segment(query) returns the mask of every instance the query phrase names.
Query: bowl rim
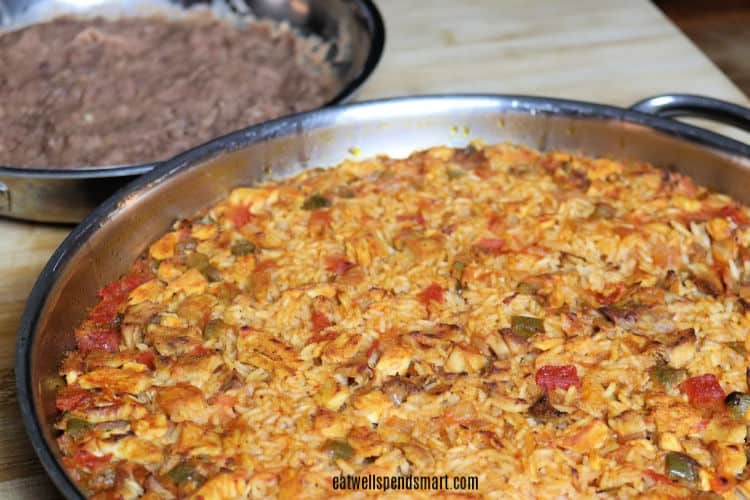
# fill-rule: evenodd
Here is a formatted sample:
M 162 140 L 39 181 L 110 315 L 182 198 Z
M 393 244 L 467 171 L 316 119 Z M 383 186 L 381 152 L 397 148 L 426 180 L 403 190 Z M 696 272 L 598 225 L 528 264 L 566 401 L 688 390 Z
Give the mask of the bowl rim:
M 35 407 L 31 360 L 40 315 L 46 304 L 49 295 L 72 257 L 122 206 L 122 201 L 183 170 L 189 169 L 221 153 L 261 142 L 310 125 L 333 123 L 341 114 L 375 111 L 378 116 L 400 111 L 405 106 L 420 109 L 433 109 L 441 106 L 482 108 L 501 105 L 517 113 L 573 117 L 641 125 L 656 133 L 663 133 L 691 143 L 750 161 L 750 146 L 717 133 L 688 124 L 616 106 L 574 100 L 520 95 L 486 94 L 440 94 L 397 97 L 351 103 L 346 105 L 319 109 L 287 116 L 255 125 L 215 139 L 167 160 L 152 171 L 135 179 L 112 195 L 84 219 L 62 242 L 54 252 L 38 277 L 28 297 L 18 328 L 15 358 L 15 372 L 17 395 L 22 420 L 33 449 L 49 477 L 66 499 L 83 499 L 84 497 L 70 478 L 47 441 Z
M 370 47 L 364 64 L 359 72 L 333 97 L 312 111 L 342 104 L 353 98 L 367 80 L 371 77 L 382 58 L 385 48 L 386 32 L 383 17 L 373 0 L 352 0 L 352 8 L 355 12 L 363 14 L 360 19 L 365 22 L 372 36 Z M 45 167 L 23 167 L 0 164 L 0 176 L 51 179 L 89 179 L 139 176 L 151 171 L 170 159 L 160 161 L 108 166 Z

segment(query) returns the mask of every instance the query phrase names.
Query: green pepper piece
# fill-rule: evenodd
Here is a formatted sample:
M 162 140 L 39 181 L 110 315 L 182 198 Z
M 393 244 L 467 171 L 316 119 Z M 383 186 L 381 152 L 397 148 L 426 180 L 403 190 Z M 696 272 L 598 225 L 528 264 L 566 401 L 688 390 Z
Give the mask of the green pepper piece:
M 179 484 L 183 483 L 192 477 L 195 472 L 195 467 L 188 463 L 180 463 L 174 467 L 169 471 L 167 475 L 174 483 Z
M 729 347 L 739 354 L 745 357 L 748 353 L 744 342 L 730 342 L 726 344 Z
M 541 288 L 541 284 L 534 282 L 530 282 L 520 282 L 517 286 L 516 291 L 523 295 L 535 295 Z
M 326 441 L 323 447 L 326 452 L 335 459 L 346 459 L 350 458 L 353 454 L 353 449 L 349 443 L 344 440 L 333 439 Z
M 176 243 L 175 248 L 175 252 L 179 255 L 183 255 L 190 251 L 194 250 L 197 246 L 197 242 L 194 238 L 189 238 L 189 239 Z
M 212 282 L 216 282 L 221 281 L 222 277 L 221 273 L 214 265 L 210 265 L 200 271 L 205 276 L 208 281 Z
M 212 319 L 207 322 L 204 331 L 204 338 L 213 340 L 221 338 L 224 333 L 230 328 L 223 320 L 219 319 Z
M 729 394 L 725 399 L 725 403 L 729 411 L 733 417 L 739 420 L 744 420 L 748 409 L 750 406 L 750 395 L 735 391 Z
M 684 379 L 687 374 L 685 370 L 673 368 L 667 365 L 656 365 L 650 369 L 649 373 L 651 378 L 655 380 L 665 387 L 672 387 Z
M 242 256 L 247 255 L 255 251 L 255 246 L 253 243 L 243 239 L 240 239 L 233 244 L 230 251 L 232 255 L 237 256 Z
M 328 199 L 317 193 L 308 197 L 304 202 L 301 209 L 308 210 L 312 210 L 324 208 L 331 206 L 331 201 Z
M 690 483 L 695 483 L 698 478 L 698 474 L 699 464 L 691 457 L 685 454 L 677 452 L 668 452 L 665 458 L 665 475 L 671 480 L 682 481 Z
M 615 216 L 616 212 L 615 208 L 610 205 L 606 203 L 596 203 L 593 215 L 598 218 L 611 218 Z
M 185 260 L 185 264 L 189 267 L 194 268 L 202 272 L 204 269 L 210 265 L 208 256 L 204 254 L 197 252 L 192 252 L 186 256 Z
M 350 199 L 355 197 L 356 195 L 349 187 L 345 186 L 338 186 L 334 192 L 335 195 L 341 198 Z
M 448 169 L 446 173 L 449 179 L 456 179 L 461 177 L 467 173 L 464 170 L 460 169 Z
M 79 439 L 84 436 L 87 430 L 92 427 L 93 424 L 85 420 L 77 418 L 72 417 L 67 420 L 66 430 L 70 436 L 75 439 Z
M 455 261 L 452 266 L 452 276 L 457 279 L 460 279 L 463 273 L 463 271 L 466 266 L 467 265 L 463 262 L 459 261 Z
M 528 316 L 511 316 L 511 328 L 514 334 L 525 338 L 529 338 L 536 333 L 544 332 L 544 323 L 542 319 Z

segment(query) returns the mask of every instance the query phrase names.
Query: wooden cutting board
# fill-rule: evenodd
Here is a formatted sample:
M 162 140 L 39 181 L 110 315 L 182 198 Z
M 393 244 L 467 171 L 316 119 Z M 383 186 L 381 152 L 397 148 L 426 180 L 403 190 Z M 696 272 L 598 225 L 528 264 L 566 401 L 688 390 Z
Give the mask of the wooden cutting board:
M 628 105 L 644 97 L 665 92 L 700 93 L 748 105 L 748 99 L 647 0 L 580 0 L 576 1 L 480 0 L 453 1 L 445 0 L 377 0 L 387 27 L 386 53 L 375 74 L 359 94 L 360 99 L 409 94 L 449 92 L 480 92 L 534 94 Z M 27 441 L 17 407 L 13 369 L 16 330 L 25 300 L 45 261 L 71 228 L 0 220 L 0 498 L 29 499 L 55 498 L 57 494 L 44 473 Z

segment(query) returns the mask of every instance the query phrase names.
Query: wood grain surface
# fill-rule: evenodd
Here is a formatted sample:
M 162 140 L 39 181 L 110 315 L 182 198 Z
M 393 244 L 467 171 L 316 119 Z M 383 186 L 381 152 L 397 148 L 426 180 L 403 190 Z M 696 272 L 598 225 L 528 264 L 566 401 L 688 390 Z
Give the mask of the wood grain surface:
M 469 0 L 460 2 L 444 0 L 377 0 L 387 26 L 386 52 L 380 66 L 359 95 L 360 99 L 405 94 L 449 92 L 485 92 L 545 95 L 627 105 L 652 94 L 677 91 L 704 94 L 746 104 L 748 99 L 647 0 Z M 39 499 L 58 497 L 33 454 L 21 424 L 15 394 L 13 363 L 16 331 L 26 297 L 45 261 L 71 228 L 0 220 L 0 498 Z

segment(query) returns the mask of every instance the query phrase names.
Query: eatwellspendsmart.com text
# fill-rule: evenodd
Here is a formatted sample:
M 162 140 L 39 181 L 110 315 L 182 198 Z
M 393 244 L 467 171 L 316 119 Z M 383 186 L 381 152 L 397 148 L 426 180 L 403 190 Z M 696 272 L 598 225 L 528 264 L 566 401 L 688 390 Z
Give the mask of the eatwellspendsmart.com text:
M 479 487 L 478 476 L 450 476 L 446 475 L 438 476 L 390 476 L 368 475 L 361 476 L 353 475 L 341 475 L 332 478 L 332 485 L 335 490 L 372 490 L 385 491 L 389 490 L 412 491 L 477 491 Z

